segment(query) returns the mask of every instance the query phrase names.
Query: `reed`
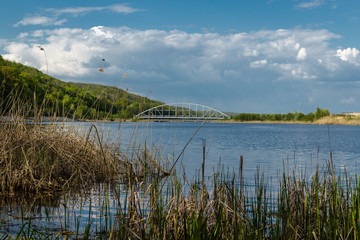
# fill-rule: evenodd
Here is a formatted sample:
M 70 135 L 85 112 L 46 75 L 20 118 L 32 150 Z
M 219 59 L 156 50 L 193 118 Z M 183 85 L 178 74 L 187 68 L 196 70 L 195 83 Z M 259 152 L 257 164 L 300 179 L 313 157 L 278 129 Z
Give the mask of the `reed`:
M 285 175 L 281 178 L 279 191 L 275 197 L 268 193 L 264 177 L 258 170 L 256 174 L 256 182 L 254 190 L 244 189 L 245 194 L 240 190 L 239 185 L 235 180 L 236 176 L 231 177 L 220 172 L 211 179 L 203 195 L 202 183 L 195 182 L 191 185 L 188 192 L 184 192 L 185 186 L 181 184 L 180 179 L 173 175 L 165 192 L 159 192 L 159 180 L 155 180 L 149 187 L 149 201 L 145 208 L 141 209 L 134 198 L 128 197 L 127 206 L 132 205 L 131 216 L 122 220 L 128 222 L 129 229 L 124 229 L 121 224 L 115 225 L 114 236 L 122 238 L 162 239 L 166 238 L 181 239 L 320 239 L 340 239 L 353 238 L 357 239 L 359 222 L 359 185 L 357 180 L 353 185 L 353 179 L 345 177 L 346 186 L 342 184 L 342 179 L 333 180 L 331 172 L 320 173 L 317 168 L 312 178 L 308 180 Z M 121 215 L 118 219 L 127 216 Z M 142 214 L 147 210 L 147 214 Z
M 30 193 L 61 192 L 63 197 L 52 206 L 39 206 L 45 215 L 28 215 L 29 211 L 20 206 L 21 212 L 15 217 L 21 221 L 16 233 L 9 231 L 7 223 L 0 218 L 0 238 L 5 239 L 190 239 L 359 239 L 360 223 L 360 178 L 356 175 L 350 176 L 345 172 L 336 176 L 331 154 L 324 168 L 316 167 L 310 177 L 288 171 L 285 166 L 282 174 L 278 178 L 276 192 L 271 188 L 265 176 L 258 167 L 255 173 L 255 186 L 248 186 L 242 172 L 247 160 L 240 156 L 239 173 L 227 172 L 221 167 L 211 176 L 205 177 L 203 170 L 193 181 L 177 174 L 174 164 L 169 164 L 169 159 L 164 159 L 159 149 L 133 143 L 132 151 L 121 152 L 101 139 L 102 134 L 96 125 L 92 125 L 88 132 L 81 137 L 76 132 L 62 124 L 52 124 L 44 125 L 35 120 L 31 125 L 26 124 L 22 107 L 14 104 L 6 119 L 0 125 L 0 160 L 1 168 L 0 179 L 1 197 L 14 195 L 18 192 Z M 69 191 L 91 187 L 96 183 L 103 183 L 102 194 L 93 200 L 93 196 L 71 195 Z M 201 164 L 199 168 L 205 167 L 205 153 Z M 39 227 L 39 219 L 45 223 L 45 227 Z M 74 211 L 75 206 L 81 211 Z M 204 141 L 203 154 L 206 146 Z M 165 165 L 172 171 L 167 171 Z M 71 198 L 77 203 L 71 203 Z
M 15 238 L 31 238 L 56 239 L 60 236 L 69 238 L 130 239 L 264 239 L 358 239 L 359 235 L 360 199 L 360 182 L 357 176 L 349 177 L 346 173 L 334 178 L 329 165 L 325 170 L 315 169 L 311 177 L 307 179 L 285 171 L 278 179 L 279 187 L 277 192 L 271 191 L 264 175 L 258 168 L 255 175 L 255 186 L 249 186 L 241 182 L 239 178 L 235 173 L 218 171 L 212 177 L 207 177 L 206 184 L 199 180 L 185 180 L 174 172 L 169 176 L 167 184 L 160 190 L 164 180 L 160 173 L 152 175 L 149 181 L 137 181 L 129 174 L 128 179 L 120 184 L 104 188 L 104 194 L 97 199 L 97 204 L 90 201 L 90 207 L 82 214 L 89 217 L 82 218 L 71 211 L 71 205 L 68 200 L 64 201 L 63 213 L 59 220 L 62 226 L 56 233 L 52 233 L 47 230 L 39 231 L 36 226 L 36 221 L 29 218 L 24 218 L 24 222 Z M 6 239 L 11 235 L 4 235 Z M 93 217 L 95 211 L 97 216 Z M 91 209 L 100 209 L 96 211 Z
M 64 121 L 59 123 L 56 116 L 45 123 L 41 121 L 43 114 L 42 106 L 38 106 L 35 99 L 34 104 L 25 102 L 14 94 L 8 97 L 7 101 L 0 103 L 6 111 L 0 113 L 0 196 L 13 196 L 19 193 L 36 195 L 44 193 L 51 193 L 86 189 L 95 183 L 116 181 L 120 175 L 122 179 L 128 179 L 128 176 L 139 179 L 158 171 L 166 174 L 158 160 L 156 154 L 148 151 L 147 146 L 138 146 L 136 151 L 132 152 L 130 157 L 127 153 L 120 152 L 118 148 L 106 143 L 103 139 L 104 132 L 99 130 L 97 124 L 92 124 L 89 129 L 82 129 L 86 134 L 71 126 Z M 75 119 L 70 116 L 64 116 L 63 119 Z

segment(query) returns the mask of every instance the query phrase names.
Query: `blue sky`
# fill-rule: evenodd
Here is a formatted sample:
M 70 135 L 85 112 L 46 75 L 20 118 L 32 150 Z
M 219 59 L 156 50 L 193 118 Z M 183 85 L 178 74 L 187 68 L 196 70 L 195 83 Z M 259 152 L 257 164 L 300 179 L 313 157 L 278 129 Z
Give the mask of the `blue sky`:
M 96 83 L 117 86 L 135 93 L 168 103 L 189 102 L 211 106 L 223 111 L 263 113 L 284 113 L 297 111 L 306 112 L 315 111 L 316 107 L 327 108 L 333 113 L 360 111 L 360 28 L 360 0 L 273 0 L 211 1 L 207 0 L 187 1 L 144 0 L 124 1 L 97 0 L 85 1 L 14 0 L 2 2 L 0 29 L 0 53 L 4 58 L 35 67 L 46 73 L 47 69 L 44 52 L 48 58 L 48 74 L 65 81 Z M 103 63 L 101 59 L 105 59 L 105 72 L 98 72 Z M 41 45 L 46 52 L 38 50 Z

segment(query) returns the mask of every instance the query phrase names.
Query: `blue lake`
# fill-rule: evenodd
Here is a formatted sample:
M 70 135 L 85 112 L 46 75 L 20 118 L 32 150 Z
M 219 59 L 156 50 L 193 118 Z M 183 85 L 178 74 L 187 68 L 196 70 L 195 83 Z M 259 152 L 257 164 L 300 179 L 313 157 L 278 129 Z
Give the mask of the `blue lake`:
M 357 172 L 360 153 L 360 126 L 327 125 L 285 124 L 209 123 L 204 124 L 198 131 L 185 150 L 184 154 L 177 163 L 176 168 L 191 178 L 201 168 L 202 160 L 202 150 L 203 140 L 206 140 L 206 175 L 210 177 L 218 167 L 219 163 L 226 169 L 238 173 L 240 154 L 244 160 L 244 176 L 249 182 L 253 177 L 257 167 L 268 177 L 275 177 L 284 170 L 284 164 L 291 170 L 312 172 L 317 165 L 324 166 L 329 159 L 331 151 L 335 169 L 342 172 L 345 168 L 349 173 Z M 122 148 L 126 148 L 130 142 L 135 140 L 144 144 L 145 140 L 147 145 L 159 148 L 175 160 L 201 124 L 200 122 L 165 122 L 137 123 L 124 122 L 120 123 L 108 123 L 98 126 L 108 133 L 107 137 L 112 142 L 115 138 Z

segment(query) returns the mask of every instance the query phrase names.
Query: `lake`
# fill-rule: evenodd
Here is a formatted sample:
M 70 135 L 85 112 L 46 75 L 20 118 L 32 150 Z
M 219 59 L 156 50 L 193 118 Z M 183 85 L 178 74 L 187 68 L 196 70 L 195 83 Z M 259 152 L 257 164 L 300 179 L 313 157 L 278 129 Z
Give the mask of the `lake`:
M 284 170 L 284 163 L 292 170 L 296 169 L 305 171 L 312 171 L 317 164 L 324 165 L 330 158 L 330 152 L 332 152 L 334 167 L 338 170 L 346 169 L 351 172 L 357 171 L 360 152 L 360 126 L 328 125 L 293 124 L 260 124 L 238 123 L 205 123 L 199 130 L 185 150 L 184 154 L 176 165 L 177 169 L 183 171 L 191 178 L 201 168 L 202 160 L 202 150 L 203 140 L 206 140 L 206 175 L 208 176 L 214 173 L 220 162 L 223 167 L 238 173 L 240 154 L 244 159 L 244 176 L 249 181 L 253 177 L 257 167 L 268 177 L 276 177 L 279 170 Z M 118 139 L 121 147 L 128 147 L 131 136 L 136 136 L 136 141 L 144 143 L 146 138 L 146 144 L 156 146 L 172 157 L 177 158 L 186 144 L 201 124 L 201 122 L 166 122 L 136 123 L 125 122 L 121 123 L 111 123 L 107 125 L 103 125 L 104 131 L 109 133 L 108 139 Z
M 194 134 L 198 130 L 175 166 L 178 175 L 185 175 L 190 181 L 199 176 L 203 157 L 203 144 L 205 144 L 206 155 L 205 172 L 206 177 L 210 178 L 221 168 L 231 174 L 239 172 L 239 158 L 243 155 L 244 163 L 244 173 L 245 183 L 251 187 L 254 183 L 254 177 L 258 167 L 268 181 L 269 186 L 278 186 L 278 180 L 283 172 L 293 171 L 304 176 L 310 176 L 318 164 L 322 169 L 329 160 L 331 151 L 336 174 L 343 173 L 345 169 L 351 174 L 358 172 L 358 164 L 360 153 L 360 126 L 288 124 L 206 123 L 199 129 L 201 122 L 142 122 L 138 123 L 130 122 L 98 122 L 96 123 L 104 141 L 124 151 L 130 151 L 135 146 L 146 144 L 150 149 L 155 148 L 161 151 L 164 158 L 168 158 L 171 164 L 175 161 Z M 2 203 L 0 215 L 0 232 L 17 233 L 24 223 L 24 219 L 31 219 L 32 223 L 38 228 L 54 232 L 58 231 L 67 224 L 74 231 L 75 225 L 84 230 L 88 222 L 100 222 L 103 216 L 107 195 L 110 203 L 106 208 L 111 214 L 115 214 L 117 210 L 117 204 L 112 192 L 105 186 L 96 186 L 86 195 L 63 196 L 54 203 L 31 204 L 25 203 L 14 205 L 6 203 Z M 87 121 L 77 123 L 66 123 L 65 127 L 73 126 L 82 134 L 86 134 L 92 123 Z M 126 191 L 121 193 L 121 197 L 126 197 Z M 19 220 L 19 216 L 26 217 Z

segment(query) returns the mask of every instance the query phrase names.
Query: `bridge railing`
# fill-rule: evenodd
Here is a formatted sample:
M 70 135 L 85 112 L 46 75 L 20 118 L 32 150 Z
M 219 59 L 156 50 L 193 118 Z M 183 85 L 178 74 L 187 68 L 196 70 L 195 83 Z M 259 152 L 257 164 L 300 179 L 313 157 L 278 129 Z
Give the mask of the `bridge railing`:
M 204 119 L 213 120 L 220 120 L 230 118 L 229 116 L 213 108 L 203 105 L 191 103 L 175 103 L 171 104 L 166 104 L 154 107 L 146 110 L 135 116 L 141 119 L 168 120 L 177 120 L 175 119 L 184 120 L 200 120 Z

